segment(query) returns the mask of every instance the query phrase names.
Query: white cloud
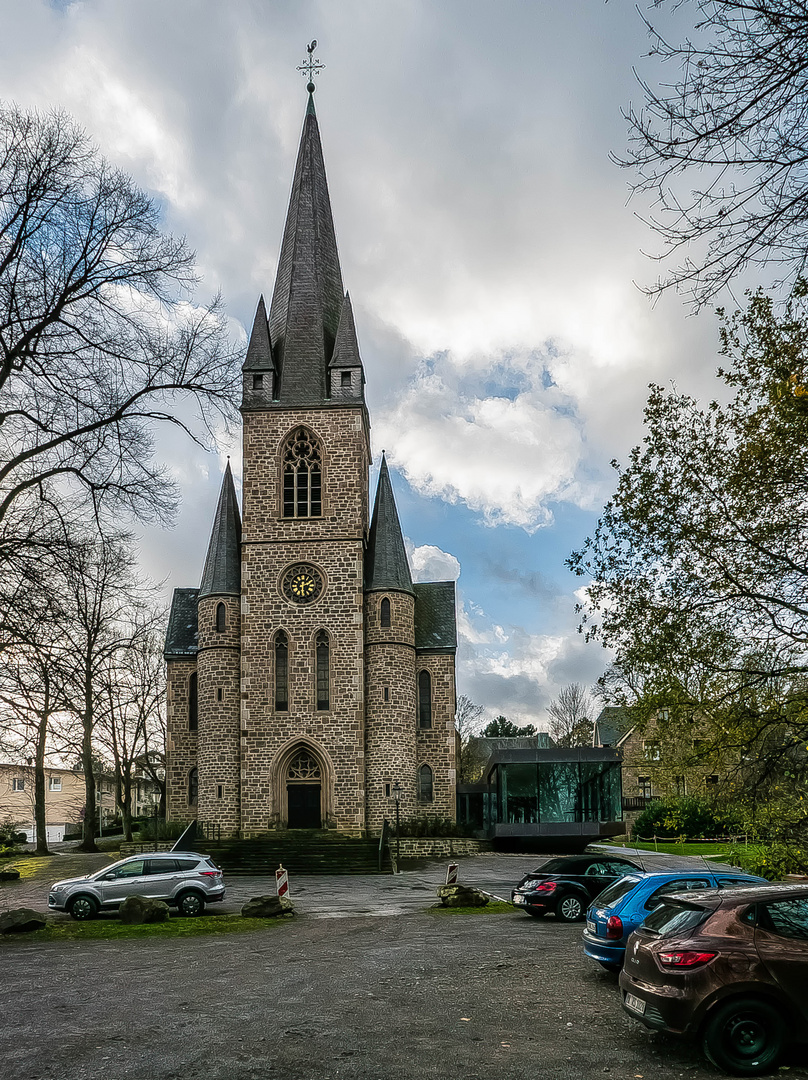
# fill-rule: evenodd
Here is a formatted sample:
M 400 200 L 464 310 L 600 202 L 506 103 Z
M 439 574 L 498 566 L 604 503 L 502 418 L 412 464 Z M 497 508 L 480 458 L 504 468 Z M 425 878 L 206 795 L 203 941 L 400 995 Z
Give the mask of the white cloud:
M 405 539 L 405 544 L 409 558 L 414 580 L 420 582 L 458 580 L 461 571 L 460 564 L 457 558 L 433 545 L 423 545 L 416 548 L 409 539 Z

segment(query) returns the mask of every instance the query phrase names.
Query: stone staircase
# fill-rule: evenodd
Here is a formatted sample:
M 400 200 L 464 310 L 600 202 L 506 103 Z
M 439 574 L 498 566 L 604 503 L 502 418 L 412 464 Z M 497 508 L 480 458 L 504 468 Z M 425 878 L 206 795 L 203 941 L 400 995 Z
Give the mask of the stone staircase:
M 279 865 L 298 875 L 379 874 L 379 839 L 356 839 L 321 830 L 290 830 L 285 832 L 270 833 L 251 839 L 207 840 L 198 835 L 194 843 L 194 850 L 209 854 L 221 868 L 230 874 L 274 874 Z M 385 851 L 381 874 L 393 872 L 389 852 Z

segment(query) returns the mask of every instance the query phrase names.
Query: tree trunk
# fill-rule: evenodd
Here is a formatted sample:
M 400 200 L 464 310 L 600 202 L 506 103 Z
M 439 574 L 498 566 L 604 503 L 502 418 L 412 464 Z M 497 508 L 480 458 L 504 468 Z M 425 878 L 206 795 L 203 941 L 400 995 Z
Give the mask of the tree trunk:
M 35 804 L 36 854 L 41 855 L 50 855 L 47 840 L 46 805 L 46 795 L 44 761 L 49 713 L 46 703 L 38 724 L 35 754 Z
M 92 745 L 93 723 L 92 674 L 88 669 L 85 673 L 85 700 L 83 718 L 82 761 L 85 779 L 85 812 L 83 826 L 83 838 L 79 849 L 88 852 L 95 852 L 99 850 L 95 842 L 97 823 L 96 783 L 94 774 L 93 749 Z

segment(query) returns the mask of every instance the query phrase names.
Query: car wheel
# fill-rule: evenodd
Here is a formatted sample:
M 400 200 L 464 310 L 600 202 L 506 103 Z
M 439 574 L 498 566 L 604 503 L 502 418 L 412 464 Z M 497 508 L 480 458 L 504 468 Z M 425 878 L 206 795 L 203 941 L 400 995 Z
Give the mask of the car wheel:
M 177 898 L 177 906 L 180 913 L 184 916 L 196 916 L 201 915 L 204 909 L 204 898 L 198 892 L 192 891 L 188 891 L 180 894 Z
M 708 1016 L 703 1032 L 703 1048 L 706 1055 L 716 1067 L 732 1074 L 742 1076 L 754 1076 L 773 1071 L 782 1051 L 785 1039 L 785 1022 L 774 1006 L 763 1000 L 741 997 L 725 1003 Z
M 92 919 L 98 914 L 98 904 L 92 897 L 81 895 L 74 898 L 69 904 L 68 911 L 72 918 L 78 921 L 84 921 Z
M 585 911 L 583 902 L 576 895 L 568 895 L 561 898 L 557 904 L 556 909 L 556 917 L 561 920 L 567 922 L 575 922 L 583 919 Z

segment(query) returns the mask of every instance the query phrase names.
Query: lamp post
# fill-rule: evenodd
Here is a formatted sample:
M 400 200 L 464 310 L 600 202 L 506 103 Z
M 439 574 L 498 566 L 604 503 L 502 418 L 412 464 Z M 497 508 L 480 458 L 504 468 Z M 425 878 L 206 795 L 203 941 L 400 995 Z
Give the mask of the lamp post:
M 392 788 L 392 794 L 395 801 L 396 823 L 396 866 L 397 872 L 400 872 L 400 801 L 402 790 L 398 781 L 396 781 Z

